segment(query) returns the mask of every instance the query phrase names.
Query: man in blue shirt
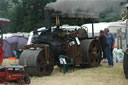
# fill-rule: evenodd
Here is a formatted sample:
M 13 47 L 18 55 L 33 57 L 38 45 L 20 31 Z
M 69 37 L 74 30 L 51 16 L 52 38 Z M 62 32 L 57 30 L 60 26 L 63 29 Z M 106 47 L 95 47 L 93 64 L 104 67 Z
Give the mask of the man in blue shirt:
M 106 35 L 108 40 L 108 44 L 109 44 L 107 48 L 106 46 L 105 53 L 106 51 L 106 55 L 108 62 L 109 66 L 112 67 L 113 65 L 113 59 L 112 52 L 114 47 L 115 49 L 115 38 L 113 34 L 109 32 L 109 29 L 107 28 L 105 28 L 104 31 Z

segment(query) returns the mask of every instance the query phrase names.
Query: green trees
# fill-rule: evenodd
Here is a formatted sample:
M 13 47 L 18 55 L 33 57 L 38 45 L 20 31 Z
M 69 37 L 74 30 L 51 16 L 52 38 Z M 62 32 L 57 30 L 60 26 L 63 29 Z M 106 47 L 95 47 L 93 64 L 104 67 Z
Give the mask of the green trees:
M 19 6 L 15 9 L 16 16 L 12 19 L 17 19 L 13 21 L 15 21 L 15 25 L 14 23 L 15 26 L 12 28 L 15 28 L 14 32 L 21 31 L 29 32 L 30 31 L 36 28 L 42 27 L 44 25 L 43 22 L 44 21 L 43 18 L 44 15 L 42 14 L 44 14 L 43 9 L 47 3 L 49 3 L 51 1 L 56 1 L 54 0 L 22 0 L 22 1 L 21 5 L 17 5 Z
M 8 11 L 9 7 L 9 3 L 8 0 L 0 0 L 0 17 L 8 17 L 9 15 L 8 13 L 9 9 Z
M 21 32 L 19 31 L 29 32 L 35 29 L 35 28 L 39 28 L 43 26 L 44 26 L 44 22 L 43 18 L 44 14 L 44 7 L 45 7 L 47 3 L 57 1 L 55 0 L 0 0 L 0 17 L 7 18 L 9 18 L 11 21 L 10 27 L 9 25 L 6 31 L 9 32 Z M 118 20 L 120 16 L 119 17 L 119 13 L 118 15 L 114 17 L 110 15 L 109 17 L 108 15 L 112 10 L 111 8 L 110 10 L 106 10 L 102 13 L 100 15 L 100 19 L 97 20 L 97 22 L 100 21 L 111 21 Z M 87 23 L 87 21 L 83 20 L 82 21 L 76 20 L 75 21 L 77 22 L 66 20 L 64 21 L 62 21 L 61 24 L 65 23 L 65 22 L 69 24 L 76 24 Z M 88 21 L 90 22 L 89 19 Z
M 46 4 L 52 1 L 56 1 L 54 0 L 0 0 L 0 17 L 9 18 L 11 20 L 11 24 L 9 28 L 6 30 L 9 32 L 18 32 L 20 31 L 29 32 L 36 28 L 42 27 L 44 25 L 43 20 L 44 22 L 43 18 L 44 14 L 43 10 Z

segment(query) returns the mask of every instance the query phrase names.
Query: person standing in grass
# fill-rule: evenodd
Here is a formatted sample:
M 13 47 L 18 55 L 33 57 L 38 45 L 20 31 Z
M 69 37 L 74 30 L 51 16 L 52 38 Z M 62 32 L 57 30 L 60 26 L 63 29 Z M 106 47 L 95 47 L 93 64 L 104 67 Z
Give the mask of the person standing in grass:
M 113 34 L 109 32 L 109 29 L 107 28 L 105 28 L 104 31 L 107 37 L 108 41 L 108 45 L 105 50 L 106 56 L 106 57 L 108 61 L 109 66 L 112 67 L 113 65 L 113 57 L 112 52 L 115 47 L 115 38 Z
M 104 30 L 100 30 L 99 35 L 100 33 L 99 39 L 103 53 L 103 59 L 107 58 L 106 57 L 105 49 L 108 45 L 108 42 L 107 37 L 104 32 Z

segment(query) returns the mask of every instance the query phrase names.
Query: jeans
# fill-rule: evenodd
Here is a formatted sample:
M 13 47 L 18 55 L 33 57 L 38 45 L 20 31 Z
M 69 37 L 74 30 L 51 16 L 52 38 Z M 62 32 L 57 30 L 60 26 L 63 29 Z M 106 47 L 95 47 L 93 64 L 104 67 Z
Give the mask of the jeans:
M 101 49 L 103 50 L 103 59 L 106 59 L 105 49 Z
M 113 67 L 113 61 L 112 52 L 112 48 L 110 48 L 109 46 L 105 48 L 105 54 L 108 61 L 109 66 L 112 65 Z

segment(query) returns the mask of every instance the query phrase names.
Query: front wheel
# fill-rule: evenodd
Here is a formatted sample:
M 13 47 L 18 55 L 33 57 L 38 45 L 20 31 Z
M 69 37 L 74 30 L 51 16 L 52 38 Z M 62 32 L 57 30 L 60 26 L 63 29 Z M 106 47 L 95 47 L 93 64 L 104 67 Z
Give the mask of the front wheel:
M 30 82 L 31 82 L 29 77 L 25 77 L 24 80 L 25 84 L 30 84 Z
M 124 73 L 127 80 L 128 78 L 128 54 L 125 53 L 124 56 L 123 65 Z

